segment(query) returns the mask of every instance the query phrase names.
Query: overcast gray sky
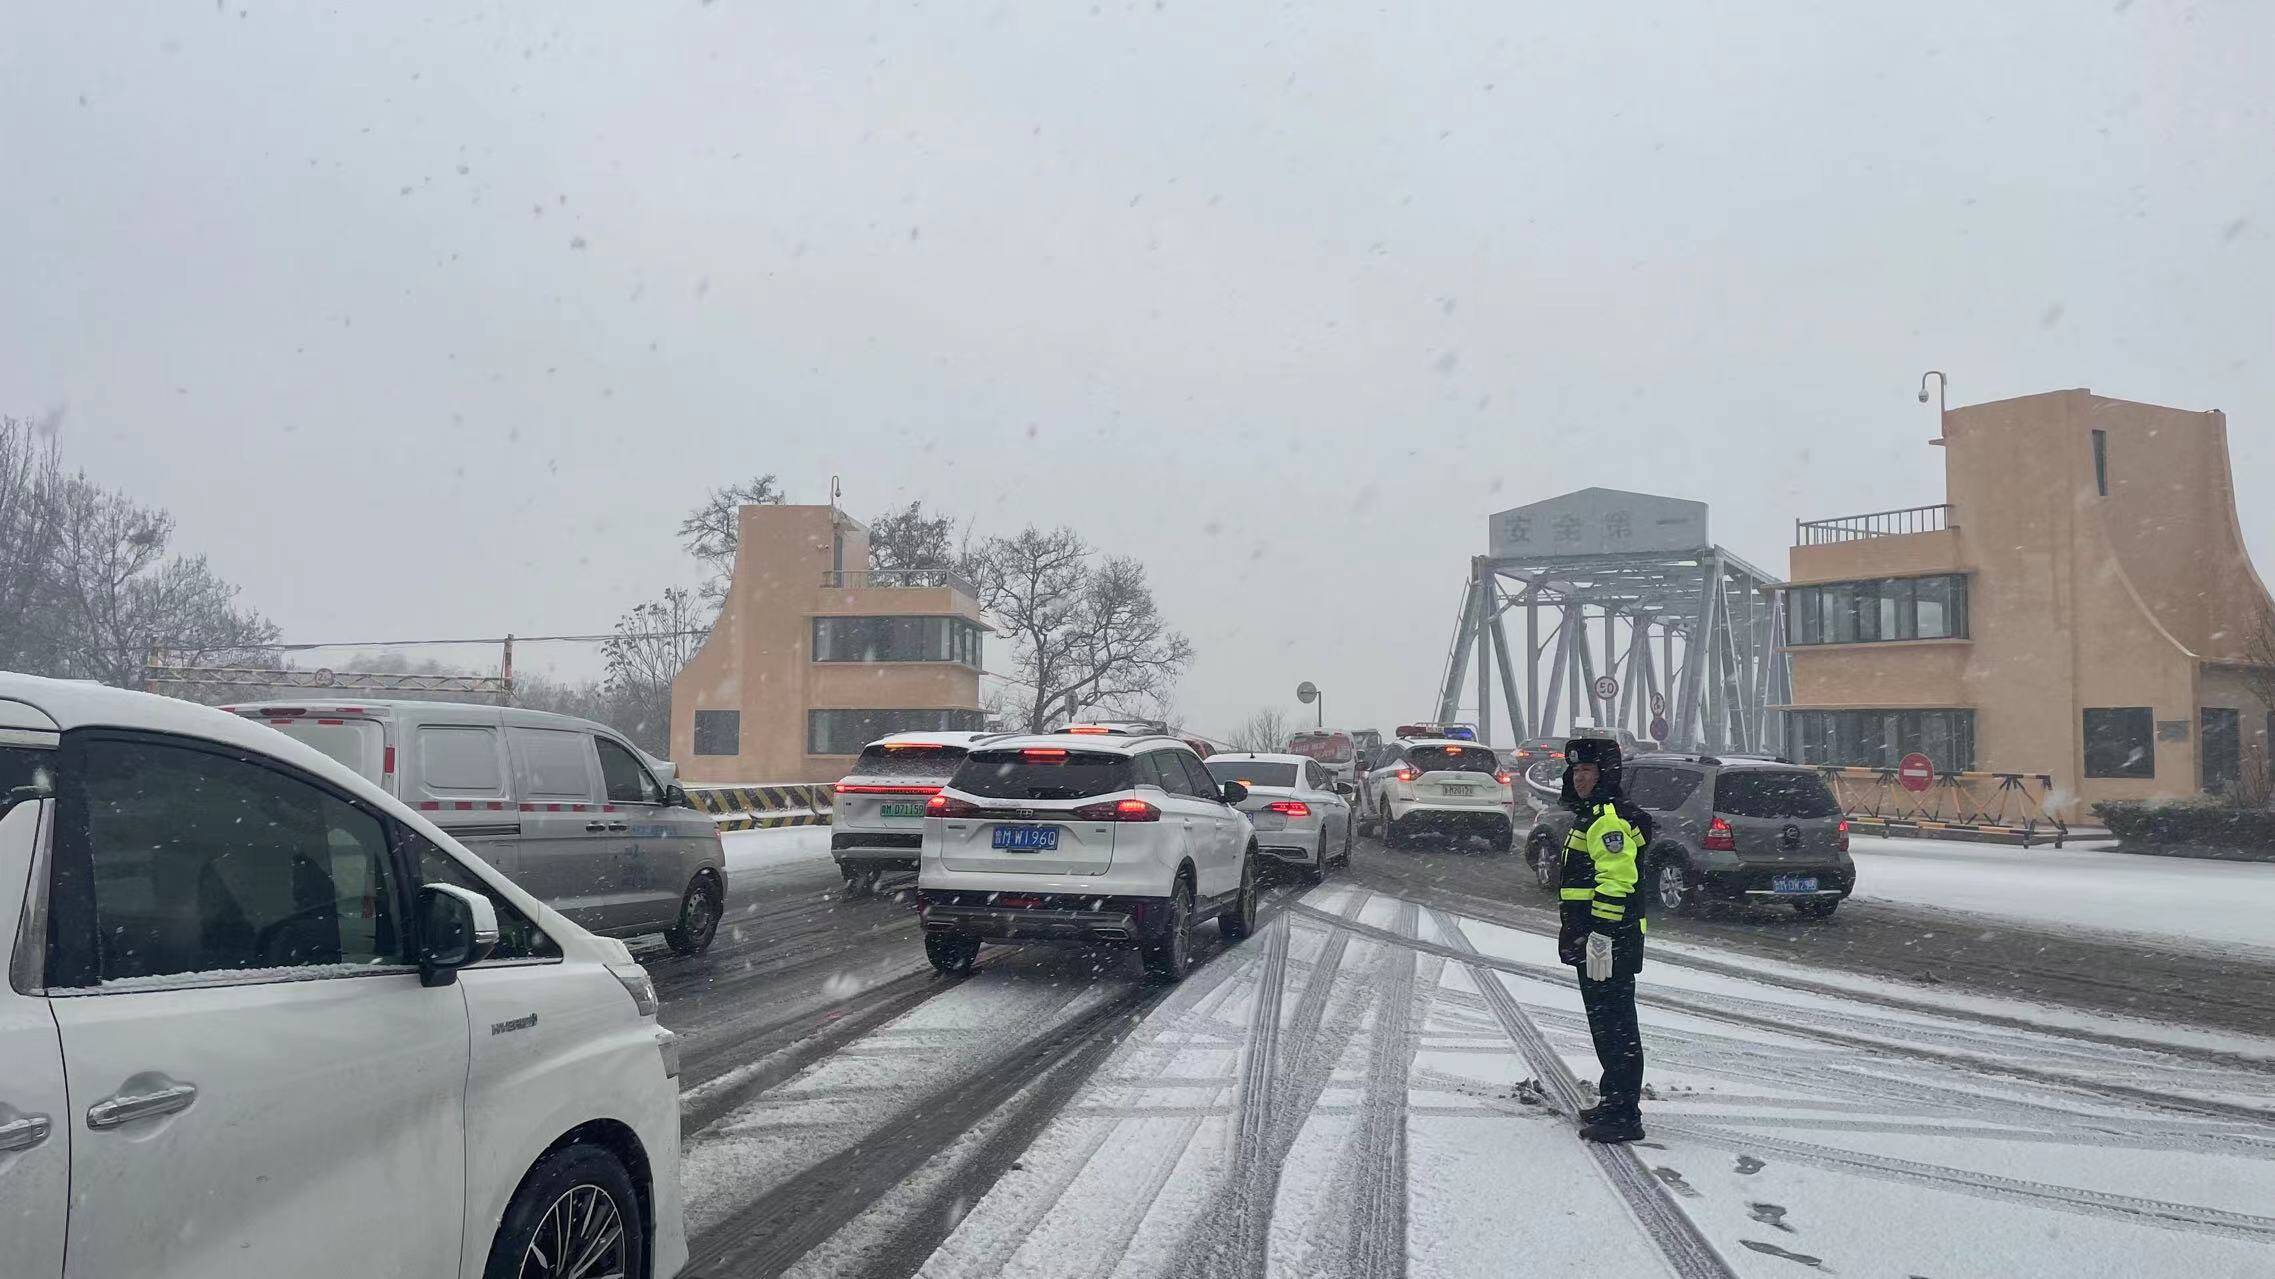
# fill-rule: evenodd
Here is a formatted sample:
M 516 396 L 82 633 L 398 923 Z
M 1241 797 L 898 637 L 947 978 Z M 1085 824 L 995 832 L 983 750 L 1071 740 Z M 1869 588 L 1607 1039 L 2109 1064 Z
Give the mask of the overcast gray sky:
M 178 516 L 182 549 L 202 550 L 295 640 L 603 630 L 628 604 L 695 577 L 671 530 L 708 484 L 773 470 L 797 501 L 822 501 L 835 471 L 857 515 L 920 497 L 991 532 L 1062 521 L 1148 565 L 1165 608 L 1201 650 L 1181 700 L 1196 725 L 1217 729 L 1315 679 L 1341 720 L 1383 726 L 1430 706 L 1465 570 L 1491 511 L 1595 483 L 1710 501 L 1715 539 L 1779 572 L 1794 520 L 1940 500 L 1932 415 L 1912 399 L 1922 368 L 1949 369 L 1956 403 L 2069 387 L 2228 413 L 2241 508 L 2263 571 L 2274 566 L 2275 329 L 2274 7 L 2261 3 L 1495 3 L 579 4 L 26 3 L 0 15 L 0 406 L 22 415 L 61 407 L 68 461 Z

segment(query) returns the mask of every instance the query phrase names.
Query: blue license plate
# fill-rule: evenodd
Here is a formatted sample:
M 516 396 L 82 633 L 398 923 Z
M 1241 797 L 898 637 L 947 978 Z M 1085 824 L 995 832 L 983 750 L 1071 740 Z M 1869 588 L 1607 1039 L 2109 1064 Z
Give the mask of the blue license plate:
M 1787 875 L 1777 875 L 1772 878 L 1772 891 L 1781 894 L 1815 893 L 1818 889 L 1818 878 L 1813 876 Z
M 993 848 L 1006 851 L 1053 851 L 1057 850 L 1060 831 L 1056 826 L 996 826 L 992 836 Z

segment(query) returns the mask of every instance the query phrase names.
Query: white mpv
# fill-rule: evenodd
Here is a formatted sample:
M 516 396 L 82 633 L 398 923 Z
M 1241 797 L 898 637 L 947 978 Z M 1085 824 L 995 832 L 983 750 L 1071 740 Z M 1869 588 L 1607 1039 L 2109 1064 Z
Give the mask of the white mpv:
M 928 801 L 919 872 L 919 904 L 928 955 L 935 968 L 952 975 L 968 971 L 983 939 L 1136 943 L 1149 970 L 1165 980 L 1180 980 L 1190 968 L 1193 928 L 1214 917 L 1228 943 L 1245 938 L 1256 926 L 1258 855 L 1251 820 L 1236 806 L 1247 798 L 1245 786 L 1214 780 L 1190 745 L 1173 736 L 1071 733 L 995 738 L 970 752 L 945 787 Z
M 0 1230 L 8 1279 L 265 1276 L 672 1275 L 687 1259 L 680 1205 L 677 1043 L 656 1021 L 653 987 L 621 942 L 587 934 L 469 854 L 442 831 L 341 764 L 269 728 L 212 709 L 141 693 L 0 673 L 0 947 L 10 978 L 0 990 Z

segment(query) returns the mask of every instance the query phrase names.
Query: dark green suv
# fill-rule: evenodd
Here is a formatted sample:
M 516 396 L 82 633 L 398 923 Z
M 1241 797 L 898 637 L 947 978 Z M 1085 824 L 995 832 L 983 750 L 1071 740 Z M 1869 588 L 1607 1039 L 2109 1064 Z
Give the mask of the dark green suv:
M 1656 830 L 1638 865 L 1653 913 L 1688 914 L 1706 900 L 1791 905 L 1803 918 L 1829 918 L 1854 888 L 1855 869 L 1848 850 L 1848 824 L 1830 788 L 1815 770 L 1777 759 L 1652 753 L 1633 756 L 1622 765 L 1626 798 L 1652 815 Z M 1555 892 L 1563 844 L 1573 818 L 1568 811 L 1552 806 L 1543 812 L 1526 846 L 1543 892 Z

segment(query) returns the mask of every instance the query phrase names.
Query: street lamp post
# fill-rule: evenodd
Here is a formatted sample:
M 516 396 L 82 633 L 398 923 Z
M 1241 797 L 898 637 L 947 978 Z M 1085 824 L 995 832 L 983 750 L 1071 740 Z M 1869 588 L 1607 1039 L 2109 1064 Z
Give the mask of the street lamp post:
M 1930 370 L 1922 375 L 1918 396 L 1919 403 L 1926 403 L 1928 399 L 1928 378 L 1935 378 L 1938 413 L 1938 435 L 1931 443 L 1938 445 L 1944 444 L 1944 423 L 1947 412 L 1946 397 L 1948 382 L 1947 375 L 1940 370 Z

